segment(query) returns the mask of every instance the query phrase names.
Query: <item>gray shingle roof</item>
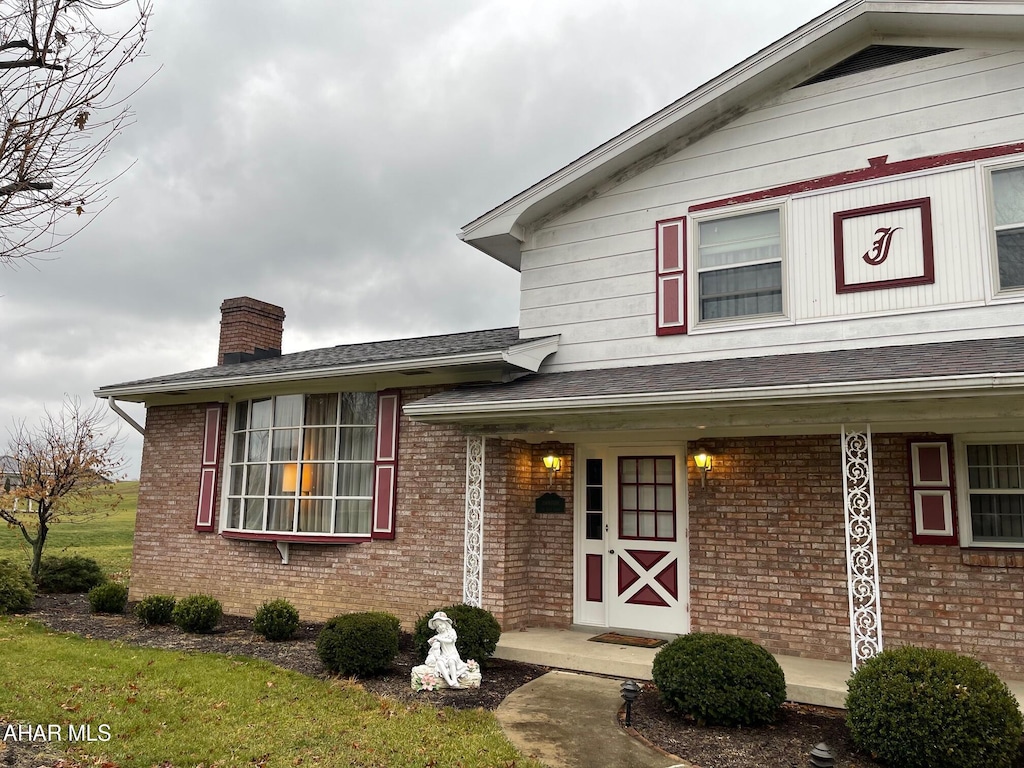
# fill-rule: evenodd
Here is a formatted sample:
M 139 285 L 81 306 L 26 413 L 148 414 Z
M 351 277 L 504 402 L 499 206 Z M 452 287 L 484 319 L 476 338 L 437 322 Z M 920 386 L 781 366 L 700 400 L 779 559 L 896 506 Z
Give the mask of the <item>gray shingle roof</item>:
M 682 363 L 528 375 L 507 384 L 460 387 L 424 398 L 416 403 L 417 408 L 599 396 L 702 391 L 728 389 L 753 389 L 791 385 L 833 384 L 979 374 L 1024 373 L 1024 337 L 846 350 L 686 362 Z
M 518 327 L 509 327 L 488 330 L 337 346 L 286 354 L 278 357 L 206 368 L 104 386 L 95 393 L 102 397 L 106 391 L 127 388 L 179 384 L 186 390 L 191 382 L 221 380 L 227 385 L 232 379 L 239 378 L 335 369 L 377 363 L 440 359 L 477 353 L 498 352 L 520 342 Z

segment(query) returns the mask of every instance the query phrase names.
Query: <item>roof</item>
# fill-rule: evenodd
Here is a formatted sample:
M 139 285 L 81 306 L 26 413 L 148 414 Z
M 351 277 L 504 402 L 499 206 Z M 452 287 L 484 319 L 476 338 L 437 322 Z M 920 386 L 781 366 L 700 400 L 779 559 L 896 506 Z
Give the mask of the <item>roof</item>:
M 1018 337 L 751 357 L 529 375 L 506 384 L 462 387 L 435 394 L 406 406 L 406 413 L 417 419 L 436 421 L 540 412 L 590 409 L 606 411 L 627 406 L 708 403 L 733 404 L 743 401 L 803 398 L 834 395 L 891 395 L 897 392 L 928 392 L 1016 386 L 1024 388 L 1024 337 Z
M 520 340 L 517 326 L 487 330 L 336 346 L 287 354 L 271 358 L 205 368 L 105 386 L 94 391 L 97 397 L 141 400 L 148 394 L 221 388 L 233 386 L 388 372 L 412 372 L 419 369 L 494 364 L 502 364 L 523 370 L 536 371 L 541 361 L 557 347 L 557 336 Z
M 1024 2 L 1007 0 L 846 0 L 676 101 L 465 225 L 458 236 L 492 257 L 519 270 L 520 247 L 530 226 L 566 211 L 647 168 L 742 115 L 756 103 L 805 82 L 853 54 L 878 42 L 945 47 L 954 39 L 960 45 L 972 40 L 1018 39 L 1024 35 Z

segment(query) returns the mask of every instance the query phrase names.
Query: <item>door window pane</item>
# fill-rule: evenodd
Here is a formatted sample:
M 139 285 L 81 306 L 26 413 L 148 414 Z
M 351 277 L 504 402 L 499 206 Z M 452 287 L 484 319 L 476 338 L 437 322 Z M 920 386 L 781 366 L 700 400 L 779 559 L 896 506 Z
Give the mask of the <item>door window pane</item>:
M 627 538 L 637 538 L 657 540 L 675 540 L 675 485 L 674 472 L 675 460 L 671 457 L 630 457 L 620 459 L 619 515 L 620 519 L 620 536 Z

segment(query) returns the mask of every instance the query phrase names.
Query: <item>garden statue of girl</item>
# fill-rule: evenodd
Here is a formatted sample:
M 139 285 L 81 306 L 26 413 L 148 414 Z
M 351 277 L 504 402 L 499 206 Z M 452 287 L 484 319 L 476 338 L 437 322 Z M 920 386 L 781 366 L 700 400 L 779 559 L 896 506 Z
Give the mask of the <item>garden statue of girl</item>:
M 432 690 L 439 687 L 446 687 L 456 689 L 466 687 L 479 687 L 481 678 L 478 665 L 472 660 L 463 661 L 456 647 L 457 634 L 452 621 L 443 611 L 437 611 L 428 622 L 428 627 L 436 633 L 428 639 L 429 651 L 424 664 L 413 668 L 412 673 L 412 686 L 414 690 Z

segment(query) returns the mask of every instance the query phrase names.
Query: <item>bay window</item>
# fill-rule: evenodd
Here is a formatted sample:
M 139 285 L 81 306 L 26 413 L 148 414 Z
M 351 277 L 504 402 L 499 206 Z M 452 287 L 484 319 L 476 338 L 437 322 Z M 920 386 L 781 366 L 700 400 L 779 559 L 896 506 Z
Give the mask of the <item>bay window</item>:
M 297 535 L 370 536 L 373 519 L 373 506 L 378 394 L 364 391 L 309 395 L 284 395 L 239 402 L 235 405 L 229 433 L 229 466 L 226 529 L 232 531 Z
M 991 171 L 991 181 L 994 212 L 995 238 L 998 266 L 999 286 L 1001 290 L 1024 288 L 1024 167 L 1018 167 Z
M 778 314 L 783 312 L 780 210 L 774 209 L 765 211 L 700 221 L 697 230 L 697 272 L 699 317 L 700 321 Z

